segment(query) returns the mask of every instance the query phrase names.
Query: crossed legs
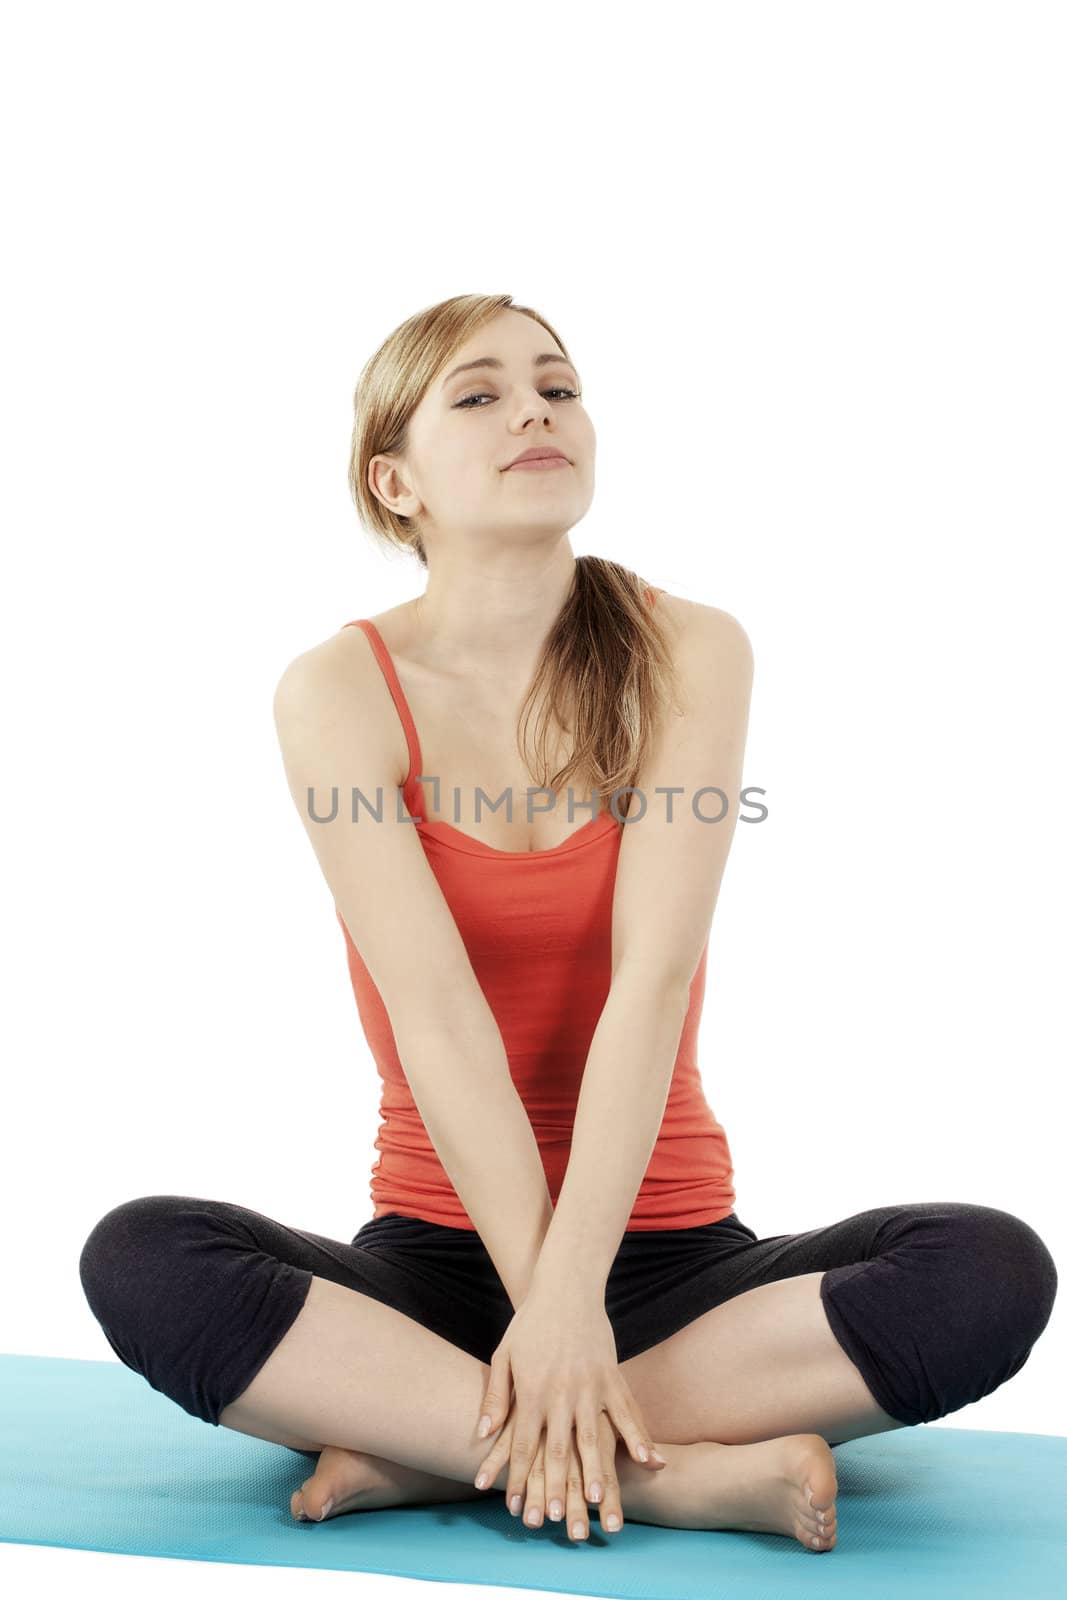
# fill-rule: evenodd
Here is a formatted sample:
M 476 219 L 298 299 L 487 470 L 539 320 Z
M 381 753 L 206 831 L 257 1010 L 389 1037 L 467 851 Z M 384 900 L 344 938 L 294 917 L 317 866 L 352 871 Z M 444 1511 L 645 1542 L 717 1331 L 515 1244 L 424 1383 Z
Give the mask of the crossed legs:
M 1046 1245 L 1023 1219 L 986 1205 L 941 1201 L 874 1208 L 800 1235 L 773 1235 L 731 1252 L 731 1296 L 621 1366 L 654 1438 L 676 1464 L 717 1456 L 738 1479 L 749 1451 L 771 1466 L 768 1481 L 792 1477 L 801 1519 L 804 1482 L 820 1477 L 826 1510 L 836 1489 L 830 1445 L 948 1414 L 985 1396 L 1020 1370 L 1049 1318 L 1057 1288 L 1057 1268 Z M 474 1433 L 488 1367 L 385 1301 L 393 1286 L 382 1259 L 228 1202 L 159 1194 L 119 1204 L 96 1224 L 84 1245 L 78 1268 L 89 1303 L 119 1358 L 192 1414 L 296 1450 L 374 1462 L 411 1486 L 412 1474 L 436 1481 L 437 1497 L 466 1498 L 488 1448 Z M 619 1446 L 616 1495 L 648 1493 L 650 1483 L 683 1485 L 687 1468 L 653 1473 L 636 1467 Z M 694 1253 L 692 1290 L 713 1297 L 718 1275 Z M 811 1460 L 770 1461 L 798 1438 Z M 342 1280 L 382 1287 L 382 1301 Z M 251 1382 L 246 1374 L 265 1348 L 271 1352 Z M 506 1466 L 491 1487 L 506 1488 Z
M 489 1447 L 475 1432 L 488 1366 L 406 1316 L 356 1291 L 315 1275 L 302 1311 L 248 1387 L 219 1414 L 221 1425 L 298 1450 L 318 1452 L 331 1445 L 368 1454 L 422 1475 L 417 1481 L 406 1473 L 405 1498 L 474 1498 L 473 1478 Z M 660 1344 L 620 1365 L 656 1442 L 661 1444 L 754 1443 L 802 1433 L 819 1433 L 829 1444 L 906 1425 L 883 1413 L 830 1330 L 819 1296 L 820 1272 L 755 1287 L 710 1310 Z M 621 1448 L 616 1463 L 625 1510 L 639 1502 L 645 1469 L 636 1469 Z M 491 1488 L 504 1489 L 508 1474 L 504 1467 Z

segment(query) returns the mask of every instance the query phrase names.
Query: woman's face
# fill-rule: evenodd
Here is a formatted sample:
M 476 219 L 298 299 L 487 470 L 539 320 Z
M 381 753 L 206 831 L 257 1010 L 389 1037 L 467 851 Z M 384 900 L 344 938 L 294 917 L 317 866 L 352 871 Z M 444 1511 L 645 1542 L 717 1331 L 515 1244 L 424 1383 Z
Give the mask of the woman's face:
M 462 540 L 499 548 L 501 541 L 559 540 L 585 515 L 593 498 L 596 432 L 580 398 L 579 376 L 539 322 L 507 308 L 452 355 L 412 415 L 405 455 L 375 456 L 370 474 L 393 511 L 417 517 L 428 550 L 439 540 L 449 547 Z M 508 470 L 515 457 L 531 447 L 556 447 L 568 463 L 546 469 Z M 469 366 L 487 357 L 499 364 Z

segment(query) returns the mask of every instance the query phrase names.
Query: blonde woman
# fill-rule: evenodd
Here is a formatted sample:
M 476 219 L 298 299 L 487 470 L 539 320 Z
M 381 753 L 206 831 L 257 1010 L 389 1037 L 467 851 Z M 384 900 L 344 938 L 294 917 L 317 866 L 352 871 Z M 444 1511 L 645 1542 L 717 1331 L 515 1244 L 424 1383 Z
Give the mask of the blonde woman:
M 155 1194 L 120 1203 L 92 1228 L 79 1262 L 85 1294 L 117 1356 L 194 1417 L 319 1457 L 289 1509 L 308 1521 L 371 1508 L 502 1495 L 529 1528 L 558 1519 L 574 1541 L 589 1538 L 589 1506 L 609 1537 L 629 1518 L 668 1526 L 774 1531 L 821 1552 L 837 1544 L 835 1443 L 939 1418 L 986 1395 L 1020 1369 L 1050 1316 L 1058 1278 L 1047 1247 L 1027 1223 L 1004 1211 L 962 1202 L 884 1205 L 807 1232 L 761 1239 L 738 1218 L 728 1138 L 705 1097 L 696 1054 L 711 922 L 738 815 L 753 666 L 749 637 L 730 613 L 655 590 L 608 558 L 574 557 L 569 537 L 594 496 L 595 435 L 576 365 L 548 320 L 505 296 L 466 295 L 429 307 L 394 330 L 359 380 L 349 481 L 362 521 L 384 545 L 410 552 L 427 574 L 423 593 L 372 618 L 354 617 L 288 665 L 275 691 L 276 724 L 291 792 L 333 898 L 360 1018 L 381 1080 L 381 1118 L 370 1185 L 373 1213 L 348 1243 L 287 1226 L 232 1201 Z M 635 408 L 630 450 L 650 445 L 650 421 Z

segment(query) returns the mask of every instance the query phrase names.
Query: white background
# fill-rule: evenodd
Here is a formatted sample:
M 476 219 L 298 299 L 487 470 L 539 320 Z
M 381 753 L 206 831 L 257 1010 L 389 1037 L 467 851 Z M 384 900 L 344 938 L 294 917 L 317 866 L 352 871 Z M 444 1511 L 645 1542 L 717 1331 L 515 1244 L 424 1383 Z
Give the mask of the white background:
M 156 1192 L 226 1198 L 346 1242 L 368 1216 L 378 1083 L 358 1022 L 332 902 L 288 793 L 272 720 L 272 691 L 286 663 L 342 625 L 422 592 L 421 568 L 381 554 L 358 523 L 346 487 L 352 392 L 360 367 L 389 331 L 417 309 L 462 292 L 507 292 L 544 312 L 575 354 L 598 439 L 596 497 L 571 546 L 620 561 L 673 593 L 730 610 L 750 633 L 757 663 L 744 780 L 766 790 L 767 823 L 738 827 L 713 927 L 700 1055 L 706 1093 L 732 1144 L 739 1215 L 760 1234 L 803 1231 L 881 1204 L 963 1199 L 1015 1212 L 1067 1260 L 1063 1175 L 1063 616 L 1065 307 L 1063 13 L 1058 5 L 949 3 L 593 6 L 37 5 L 6 16 L 0 106 L 6 138 L 4 674 L 9 775 L 4 835 L 7 1281 L 5 1351 L 113 1361 L 78 1283 L 78 1252 L 97 1218 L 122 1200 Z M 1060 1303 L 1023 1371 L 986 1400 L 931 1426 L 1067 1433 L 1064 1313 Z M 169 1568 L 86 1554 L 113 1590 Z M 247 1569 L 249 1586 L 339 1582 L 350 1575 Z M 63 1563 L 72 1552 L 5 1546 L 4 1560 Z M 232 1593 L 238 1569 L 205 1566 L 197 1576 Z

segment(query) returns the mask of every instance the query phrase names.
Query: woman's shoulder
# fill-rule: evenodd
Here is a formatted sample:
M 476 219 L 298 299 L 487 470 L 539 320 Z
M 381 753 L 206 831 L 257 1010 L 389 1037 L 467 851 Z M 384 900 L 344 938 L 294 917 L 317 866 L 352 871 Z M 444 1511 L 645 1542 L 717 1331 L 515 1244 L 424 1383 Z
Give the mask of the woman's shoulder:
M 333 633 L 307 646 L 290 664 L 306 663 L 308 671 L 337 671 L 346 676 L 376 662 L 364 629 L 352 624 L 362 621 L 371 622 L 392 655 L 403 637 L 409 605 L 404 603 L 377 614 L 363 613 L 339 623 Z
M 301 650 L 284 668 L 275 695 L 293 699 L 301 693 L 316 699 L 324 695 L 333 700 L 343 695 L 346 706 L 356 700 L 370 709 L 387 710 L 392 703 L 378 652 L 362 627 L 353 627 L 354 622 L 372 622 L 381 633 L 388 651 L 395 623 L 390 628 L 390 619 L 398 618 L 405 608 L 396 605 L 389 611 L 382 611 L 376 617 L 366 613 L 339 623 L 334 632 Z
M 754 661 L 751 640 L 738 618 L 723 608 L 674 596 L 663 595 L 662 619 L 667 623 L 668 649 L 683 705 L 688 707 L 704 702 L 712 685 L 716 695 L 734 694 L 743 702 L 750 696 L 754 677 Z M 655 611 L 660 613 L 661 597 L 657 596 Z
M 302 650 L 284 667 L 274 692 L 275 715 L 293 714 L 298 720 L 309 716 L 347 719 L 355 711 L 366 729 L 381 734 L 383 747 L 402 773 L 407 761 L 403 729 L 397 715 L 382 665 L 364 629 L 349 624 L 364 619 L 379 627 L 389 651 L 390 619 L 397 619 L 407 609 L 402 605 L 377 615 L 352 618 L 340 624 L 334 633 Z
M 738 618 L 723 608 L 678 596 L 657 588 L 655 592 L 654 615 L 666 623 L 675 643 L 685 645 L 686 651 L 715 650 L 732 647 L 751 651 L 751 643 L 745 630 Z

